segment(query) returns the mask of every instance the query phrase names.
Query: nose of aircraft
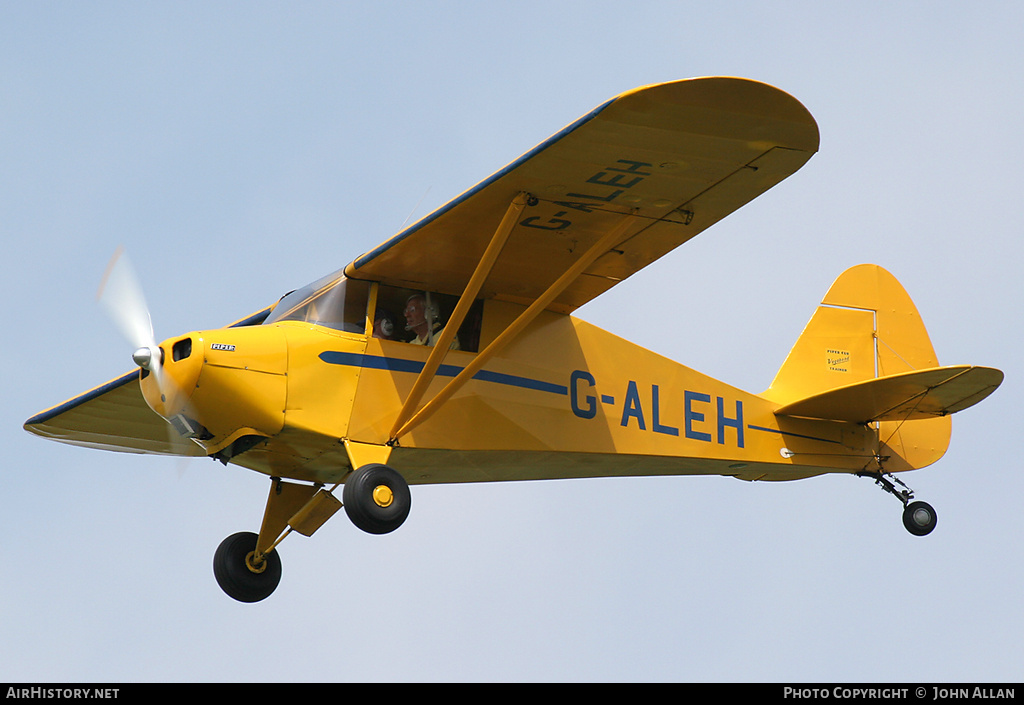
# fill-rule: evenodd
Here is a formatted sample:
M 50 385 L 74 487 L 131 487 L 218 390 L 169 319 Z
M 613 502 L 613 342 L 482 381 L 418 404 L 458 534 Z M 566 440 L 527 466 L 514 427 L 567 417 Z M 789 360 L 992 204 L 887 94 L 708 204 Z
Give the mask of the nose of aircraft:
M 203 364 L 203 356 L 200 351 L 193 355 L 193 333 L 185 336 L 165 340 L 154 349 L 145 347 L 137 349 L 132 358 L 141 368 L 141 385 L 144 397 L 151 409 L 167 420 L 182 414 L 190 416 L 188 407 L 191 396 L 196 387 Z
M 137 351 L 136 362 L 142 369 L 140 382 L 144 397 L 150 408 L 169 422 L 179 434 L 197 441 L 210 453 L 216 453 L 242 436 L 271 437 L 283 427 L 286 395 L 287 347 L 284 334 L 275 326 L 243 326 L 221 329 L 192 332 L 149 347 L 149 351 Z

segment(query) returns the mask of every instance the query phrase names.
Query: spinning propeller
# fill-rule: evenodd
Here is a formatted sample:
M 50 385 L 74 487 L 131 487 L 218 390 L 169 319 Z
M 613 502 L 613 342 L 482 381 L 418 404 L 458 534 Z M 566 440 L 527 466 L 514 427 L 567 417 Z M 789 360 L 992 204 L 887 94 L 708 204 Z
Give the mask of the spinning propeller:
M 97 294 L 97 298 L 128 342 L 136 349 L 132 356 L 138 367 L 158 374 L 161 352 L 155 338 L 152 321 L 141 286 L 129 259 L 123 248 L 119 247 L 108 265 Z M 158 364 L 152 364 L 155 358 Z
M 143 371 L 143 380 L 150 372 L 155 382 L 155 395 L 147 392 L 147 383 L 143 381 L 143 392 L 148 405 L 169 423 L 168 437 L 173 453 L 181 455 L 193 455 L 195 449 L 182 436 L 186 434 L 182 426 L 182 409 L 169 412 L 172 407 L 182 405 L 186 395 L 182 394 L 173 378 L 164 367 L 164 352 L 156 340 L 150 314 L 141 285 L 129 258 L 123 248 L 119 247 L 108 265 L 97 293 L 97 299 L 126 339 L 133 347 L 132 359 Z

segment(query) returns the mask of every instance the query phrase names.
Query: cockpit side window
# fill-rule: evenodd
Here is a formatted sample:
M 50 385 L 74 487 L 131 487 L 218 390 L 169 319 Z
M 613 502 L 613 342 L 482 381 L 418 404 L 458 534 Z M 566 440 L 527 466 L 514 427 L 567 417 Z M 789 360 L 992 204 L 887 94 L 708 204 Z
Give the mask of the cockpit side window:
M 351 333 L 365 334 L 366 313 L 369 295 L 369 282 L 346 279 L 339 271 L 291 293 L 281 299 L 263 324 L 269 324 L 284 321 L 301 321 Z
M 380 285 L 378 292 L 373 324 L 373 337 L 419 345 L 432 346 L 445 327 L 458 301 L 458 297 L 420 290 Z M 451 344 L 451 349 L 472 352 L 478 352 L 481 322 L 482 299 L 474 303 Z

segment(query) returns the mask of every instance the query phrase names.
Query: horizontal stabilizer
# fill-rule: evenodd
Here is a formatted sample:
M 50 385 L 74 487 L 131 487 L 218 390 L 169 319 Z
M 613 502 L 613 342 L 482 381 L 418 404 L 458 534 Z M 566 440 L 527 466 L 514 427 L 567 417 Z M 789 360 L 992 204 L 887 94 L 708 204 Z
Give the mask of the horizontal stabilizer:
M 861 423 L 877 421 L 900 421 L 944 416 L 970 407 L 984 399 L 998 387 L 1003 379 L 1003 372 L 993 368 L 973 366 L 945 366 L 903 373 L 871 379 L 836 388 L 784 405 L 774 412 L 779 415 Z

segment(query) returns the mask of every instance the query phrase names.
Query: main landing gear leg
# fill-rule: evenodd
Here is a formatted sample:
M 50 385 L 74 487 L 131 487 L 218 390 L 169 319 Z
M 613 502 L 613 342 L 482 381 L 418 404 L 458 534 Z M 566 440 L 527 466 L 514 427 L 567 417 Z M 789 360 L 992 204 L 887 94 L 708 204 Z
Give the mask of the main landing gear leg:
M 316 485 L 306 485 L 284 482 L 277 478 L 273 478 L 260 533 L 243 532 L 232 535 L 223 541 L 216 551 L 213 563 L 214 573 L 220 587 L 231 597 L 242 602 L 258 602 L 268 597 L 277 587 L 282 574 L 281 560 L 276 549 L 279 543 L 293 530 L 309 537 L 341 507 L 341 503 L 329 492 Z
M 274 592 L 280 580 L 282 569 L 277 547 L 293 530 L 309 537 L 343 505 L 332 493 L 341 483 L 327 490 L 320 485 L 307 485 L 288 482 L 274 476 L 259 534 L 248 532 L 237 533 L 224 540 L 215 553 L 213 566 L 218 585 L 232 598 L 242 602 L 259 602 Z M 392 451 L 390 447 L 346 441 L 345 445 L 353 467 L 359 468 L 346 477 L 343 491 L 344 508 L 356 527 L 373 534 L 385 534 L 396 530 L 407 519 L 411 506 L 411 492 L 403 475 L 384 464 Z
M 937 522 L 937 515 L 932 506 L 922 501 L 911 501 L 915 495 L 912 490 L 895 476 L 880 472 L 859 472 L 857 476 L 871 478 L 885 491 L 891 494 L 901 501 L 904 506 L 903 523 L 906 529 L 915 536 L 923 536 L 932 532 Z M 904 489 L 897 488 L 897 484 Z

